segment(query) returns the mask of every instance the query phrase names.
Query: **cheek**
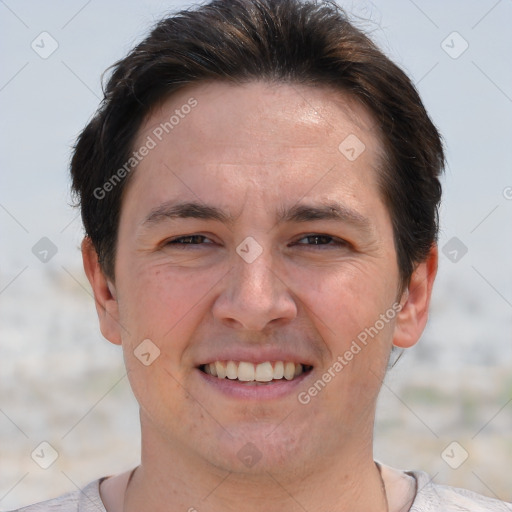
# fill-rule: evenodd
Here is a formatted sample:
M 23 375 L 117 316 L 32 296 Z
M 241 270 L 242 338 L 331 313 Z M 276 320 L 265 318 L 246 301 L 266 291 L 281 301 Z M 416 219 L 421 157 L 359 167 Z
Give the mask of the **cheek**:
M 318 375 L 318 379 L 310 388 L 301 390 L 312 398 L 308 406 L 311 414 L 318 418 L 324 417 L 328 408 L 330 415 L 334 414 L 339 425 L 356 425 L 355 432 L 371 412 L 383 379 L 387 366 L 397 310 L 393 309 L 394 288 L 382 278 L 378 279 L 373 272 L 353 268 L 322 279 L 316 278 L 315 286 L 305 287 L 302 296 L 306 302 L 306 313 L 323 339 L 329 355 Z M 319 380 L 329 383 L 324 386 Z M 326 403 L 331 404 L 326 409 Z
M 373 265 L 361 265 L 354 263 L 339 268 L 331 272 L 321 269 L 307 273 L 299 272 L 290 281 L 295 283 L 294 292 L 300 301 L 304 304 L 307 315 L 314 319 L 335 345 L 339 344 L 341 347 L 366 327 L 372 326 L 382 313 L 392 305 L 394 284 L 388 283 L 382 277 L 382 270 Z M 307 313 L 309 309 L 313 314 Z
M 351 411 L 356 411 L 373 403 L 385 373 L 391 345 L 396 312 L 392 307 L 394 298 L 394 287 L 382 277 L 382 269 L 354 265 L 322 278 L 317 274 L 314 286 L 305 286 L 301 295 L 307 303 L 306 313 L 313 321 L 316 329 L 322 338 L 328 353 L 320 378 L 332 379 L 333 384 L 328 386 L 324 398 L 331 403 L 339 405 L 340 422 L 347 409 L 343 410 L 342 404 Z
M 219 279 L 216 273 L 209 271 L 202 272 L 196 271 L 189 271 L 175 267 L 160 265 L 159 266 L 135 268 L 123 282 L 124 286 L 119 290 L 120 320 L 127 329 L 126 340 L 132 344 L 146 338 L 151 339 L 162 349 L 171 344 L 174 348 L 183 340 L 187 339 L 186 333 L 204 312 L 204 305 L 209 302 L 209 293 Z
M 124 285 L 119 288 L 120 320 L 125 328 L 123 338 L 123 353 L 131 388 L 146 416 L 153 418 L 161 418 L 164 424 L 172 424 L 176 418 L 185 414 L 190 397 L 180 383 L 186 380 L 190 370 L 185 359 L 190 338 L 205 312 L 203 304 L 208 302 L 208 293 L 214 281 L 211 276 L 188 275 L 181 269 L 160 266 L 139 268 L 133 264 L 131 273 L 119 274 L 119 282 Z M 148 358 L 143 356 L 149 352 Z M 169 411 L 173 411 L 172 417 Z

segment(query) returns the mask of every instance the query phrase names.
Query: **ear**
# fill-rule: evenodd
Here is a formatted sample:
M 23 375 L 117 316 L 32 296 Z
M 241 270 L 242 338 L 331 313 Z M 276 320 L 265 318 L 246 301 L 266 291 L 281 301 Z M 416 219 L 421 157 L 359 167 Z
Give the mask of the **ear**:
M 81 246 L 84 269 L 93 291 L 101 332 L 106 339 L 115 344 L 121 345 L 121 327 L 119 323 L 119 312 L 115 286 L 104 274 L 99 262 L 97 253 L 91 240 L 89 237 L 85 237 Z
M 428 313 L 431 296 L 432 288 L 437 271 L 438 263 L 438 250 L 437 245 L 433 245 L 430 251 L 428 258 L 423 262 L 417 265 L 412 275 L 407 288 L 402 295 L 401 302 L 402 308 L 397 317 L 393 339 L 393 344 L 398 347 L 404 348 L 408 348 L 414 345 L 419 339 L 425 327 L 428 317 Z

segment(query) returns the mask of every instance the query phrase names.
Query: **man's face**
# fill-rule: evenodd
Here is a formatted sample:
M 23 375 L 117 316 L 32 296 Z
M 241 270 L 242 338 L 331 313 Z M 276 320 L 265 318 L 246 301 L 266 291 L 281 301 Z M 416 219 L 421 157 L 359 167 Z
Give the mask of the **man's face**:
M 236 471 L 282 470 L 362 447 L 372 427 L 375 403 L 387 362 L 395 328 L 399 277 L 390 216 L 380 196 L 376 180 L 382 147 L 371 117 L 360 105 L 329 89 L 259 83 L 238 86 L 214 83 L 186 88 L 155 109 L 140 130 L 134 149 L 155 144 L 137 167 L 123 199 L 116 258 L 115 293 L 119 330 L 131 384 L 141 407 L 143 435 L 219 467 Z M 282 370 L 300 375 L 255 385 L 250 379 L 280 377 Z M 206 365 L 217 363 L 216 371 L 250 381 L 215 377 Z

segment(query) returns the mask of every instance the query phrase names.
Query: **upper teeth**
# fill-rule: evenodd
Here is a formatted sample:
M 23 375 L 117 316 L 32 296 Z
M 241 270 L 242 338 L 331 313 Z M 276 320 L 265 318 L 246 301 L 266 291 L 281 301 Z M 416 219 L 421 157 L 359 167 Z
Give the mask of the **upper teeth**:
M 256 365 L 252 363 L 241 361 L 242 362 L 228 361 L 225 362 L 217 361 L 203 366 L 205 372 L 222 379 L 226 378 L 231 379 L 236 379 L 247 382 L 255 381 L 260 382 L 267 382 L 284 378 L 291 381 L 294 377 L 301 375 L 304 370 L 303 365 L 290 362 L 276 361 L 278 362 L 264 362 Z

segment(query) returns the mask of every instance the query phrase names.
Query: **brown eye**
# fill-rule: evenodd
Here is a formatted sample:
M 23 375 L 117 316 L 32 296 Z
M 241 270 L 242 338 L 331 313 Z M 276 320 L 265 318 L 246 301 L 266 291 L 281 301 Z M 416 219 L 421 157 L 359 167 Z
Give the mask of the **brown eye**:
M 200 245 L 203 241 L 207 240 L 209 241 L 205 243 L 214 243 L 209 239 L 202 235 L 190 235 L 186 236 L 178 237 L 167 241 L 164 245 Z
M 312 235 L 307 235 L 298 240 L 299 245 L 324 245 L 335 246 L 346 245 L 346 242 L 337 238 L 328 235 L 318 234 L 310 234 Z M 299 243 L 304 240 L 307 240 L 307 244 Z

